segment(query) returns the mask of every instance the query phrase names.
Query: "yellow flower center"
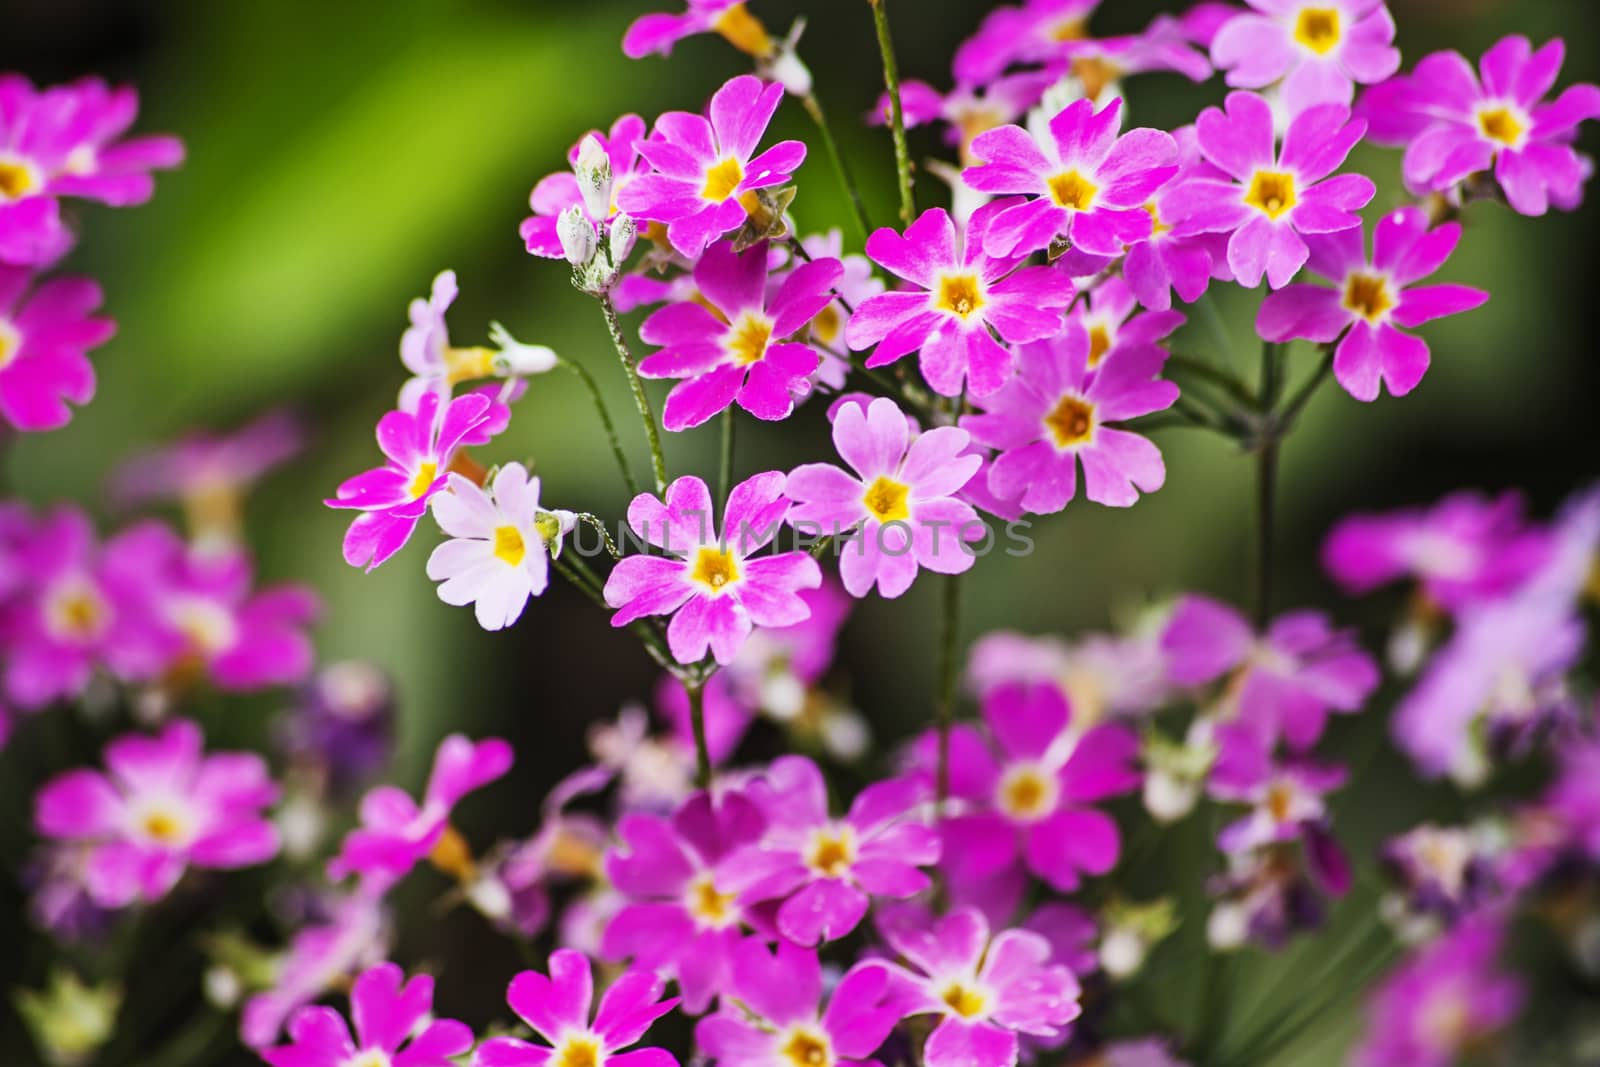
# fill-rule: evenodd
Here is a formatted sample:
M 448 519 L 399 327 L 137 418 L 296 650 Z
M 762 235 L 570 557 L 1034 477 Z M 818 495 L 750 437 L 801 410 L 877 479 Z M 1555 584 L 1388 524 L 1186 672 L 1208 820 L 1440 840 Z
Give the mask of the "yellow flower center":
M 3 369 L 13 361 L 21 349 L 21 339 L 20 332 L 8 322 L 0 319 L 0 369 Z
M 355 1057 L 345 1062 L 341 1067 L 392 1067 L 392 1062 L 386 1053 L 379 1049 L 369 1049 L 357 1053 Z
M 728 199 L 745 178 L 740 160 L 730 156 L 707 170 L 701 195 L 703 199 L 719 203 Z
M 495 528 L 493 535 L 493 552 L 496 557 L 511 567 L 520 566 L 526 555 L 526 544 L 522 534 L 514 525 L 503 525 Z
M 1082 87 L 1084 97 L 1092 101 L 1098 101 L 1108 86 L 1112 85 L 1120 78 L 1122 71 L 1102 56 L 1086 56 L 1074 60 L 1072 64 L 1072 72 Z
M 1097 187 L 1076 170 L 1052 176 L 1047 183 L 1054 201 L 1060 207 L 1083 211 L 1089 210 L 1098 191 Z
M 985 1005 L 984 997 L 978 992 L 958 982 L 949 984 L 941 995 L 941 999 L 957 1016 L 970 1019 L 982 1013 Z
M 1292 811 L 1295 794 L 1293 788 L 1285 783 L 1277 783 L 1268 788 L 1265 804 L 1267 810 L 1275 823 L 1282 823 L 1288 820 Z
M 427 493 L 437 478 L 438 464 L 429 460 L 420 465 L 409 487 L 409 492 L 412 499 L 418 499 Z
M 985 302 L 977 276 L 969 274 L 955 275 L 941 275 L 939 283 L 936 307 L 965 319 L 982 307 Z
M 0 201 L 20 199 L 34 189 L 38 185 L 36 172 L 27 164 L 16 160 L 0 160 Z
M 1097 323 L 1088 330 L 1090 347 L 1088 357 L 1088 367 L 1092 369 L 1098 366 L 1112 346 L 1112 340 L 1109 329 L 1104 323 Z
M 1318 55 L 1325 55 L 1337 47 L 1342 37 L 1341 18 L 1339 10 L 1335 8 L 1305 8 L 1299 12 L 1294 35 L 1296 42 Z
M 142 812 L 138 819 L 138 829 L 149 842 L 163 846 L 177 846 L 190 838 L 190 824 L 184 813 L 171 806 L 155 805 Z
M 910 486 L 880 475 L 869 486 L 863 498 L 863 502 L 871 514 L 881 523 L 904 521 L 909 518 L 908 497 Z
M 92 640 L 104 632 L 111 620 L 111 608 L 97 588 L 84 579 L 72 579 L 47 599 L 45 612 L 47 628 L 58 637 L 82 641 Z
M 1022 765 L 1011 770 L 1003 777 L 998 790 L 997 804 L 1003 812 L 1015 819 L 1030 820 L 1041 818 L 1055 810 L 1059 789 L 1056 779 L 1035 767 Z
M 549 1061 L 553 1067 L 599 1067 L 603 1060 L 599 1041 L 593 1037 L 585 1035 L 567 1038 L 561 1045 L 555 1056 Z
M 1084 38 L 1087 32 L 1087 20 L 1081 17 L 1074 16 L 1060 20 L 1048 28 L 1046 36 L 1056 42 L 1066 42 L 1078 40 Z
M 730 353 L 735 363 L 742 366 L 759 362 L 765 355 L 774 324 L 771 319 L 746 310 L 732 326 L 724 342 L 726 350 Z
M 1246 204 L 1255 208 L 1275 220 L 1294 208 L 1297 202 L 1297 196 L 1294 175 L 1284 172 L 1257 171 L 1253 176 L 1245 200 Z
M 1585 593 L 1590 600 L 1596 603 L 1600 603 L 1600 554 L 1597 554 L 1591 566 L 1585 588 Z
M 1506 146 L 1517 146 L 1526 132 L 1526 124 L 1511 108 L 1503 106 L 1482 111 L 1478 115 L 1479 125 L 1485 137 Z
M 493 366 L 494 352 L 488 348 L 479 346 L 468 348 L 448 348 L 445 354 L 445 359 L 448 381 L 452 385 L 493 376 L 494 372 Z
M 812 336 L 820 343 L 831 347 L 839 337 L 843 324 L 842 317 L 836 304 L 830 304 L 821 311 L 811 323 Z M 3 358 L 0 358 L 0 366 L 3 366 Z
M 1058 448 L 1067 448 L 1084 443 L 1092 438 L 1094 427 L 1094 405 L 1079 396 L 1068 394 L 1062 396 L 1055 407 L 1045 418 L 1045 424 L 1050 431 Z
M 711 875 L 705 874 L 691 882 L 687 892 L 686 907 L 692 917 L 704 925 L 715 928 L 722 928 L 737 920 L 738 914 L 734 907 L 735 894 L 719 892 Z
M 1361 315 L 1369 321 L 1376 322 L 1388 311 L 1393 308 L 1395 303 L 1389 292 L 1385 277 L 1354 272 L 1347 280 L 1342 304 L 1347 310 Z
M 807 859 L 808 866 L 815 872 L 825 877 L 836 878 L 847 872 L 855 858 L 855 844 L 853 831 L 847 826 L 830 831 L 819 831 L 815 833 Z
M 737 565 L 731 553 L 712 546 L 698 548 L 691 574 L 691 579 L 714 591 L 719 591 L 738 580 L 740 576 Z
M 1172 227 L 1163 220 L 1160 215 L 1158 205 L 1152 200 L 1142 206 L 1151 219 L 1151 237 L 1158 236 L 1171 231 Z
M 832 1062 L 828 1043 L 825 1037 L 810 1030 L 798 1027 L 792 1033 L 787 1041 L 781 1047 L 781 1054 L 795 1067 L 828 1067 Z
M 773 50 L 773 43 L 763 24 L 749 12 L 743 3 L 737 3 L 726 9 L 712 24 L 712 29 L 740 51 L 757 58 L 767 57 Z
M 456 828 L 447 824 L 442 834 L 428 855 L 429 862 L 437 869 L 463 883 L 470 882 L 476 875 L 476 866 L 470 844 Z

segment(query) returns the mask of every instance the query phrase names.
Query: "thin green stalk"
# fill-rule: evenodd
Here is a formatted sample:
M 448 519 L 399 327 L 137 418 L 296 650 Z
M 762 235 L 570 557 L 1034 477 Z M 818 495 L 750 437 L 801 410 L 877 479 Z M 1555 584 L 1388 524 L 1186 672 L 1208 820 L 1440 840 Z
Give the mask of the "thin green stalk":
M 628 379 L 639 415 L 647 436 L 658 493 L 664 493 L 667 485 L 666 467 L 656 420 L 621 327 L 616 309 L 608 295 L 600 295 L 599 300 L 611 339 Z
M 1287 430 L 1312 397 L 1331 374 L 1333 368 L 1334 350 L 1330 345 L 1326 350 L 1322 361 L 1312 376 L 1293 394 L 1280 412 L 1279 419 L 1282 429 Z
M 719 493 L 717 499 L 725 502 L 732 488 L 733 470 L 733 459 L 735 436 L 735 407 L 731 405 L 723 411 L 722 417 L 719 470 Z
M 886 6 L 888 0 L 868 0 L 873 12 L 877 37 L 882 58 L 885 82 L 890 101 L 890 122 L 895 152 L 901 218 L 903 225 L 909 226 L 915 218 L 915 207 L 912 189 L 911 164 L 905 129 L 898 70 L 890 31 Z
M 1232 374 L 1198 360 L 1176 354 L 1169 357 L 1165 364 L 1166 370 L 1191 374 L 1217 387 L 1242 404 L 1253 408 L 1258 405 L 1258 398 L 1252 394 L 1245 384 Z
M 808 94 L 800 100 L 817 127 L 836 174 L 851 203 L 852 216 L 864 241 L 872 229 L 863 200 L 845 159 L 840 152 L 820 102 L 814 94 Z
M 685 683 L 689 701 L 691 724 L 695 747 L 697 771 L 696 780 L 700 789 L 709 788 L 712 778 L 712 767 L 706 731 L 704 713 L 704 678 Z
M 1257 567 L 1255 579 L 1255 621 L 1258 630 L 1264 630 L 1271 616 L 1276 488 L 1280 441 L 1274 421 L 1274 408 L 1281 393 L 1281 347 L 1270 342 L 1263 342 L 1262 352 L 1260 392 L 1260 407 L 1267 430 L 1257 449 Z
M 582 365 L 560 358 L 559 364 L 574 374 L 582 382 L 589 394 L 610 446 L 630 497 L 635 496 L 640 492 L 619 440 L 614 423 L 605 404 L 595 379 Z
M 1213 341 L 1217 346 L 1219 354 L 1231 363 L 1234 353 L 1233 346 L 1213 297 L 1210 292 L 1203 294 L 1197 303 Z
M 943 600 L 937 714 L 938 742 L 938 756 L 936 778 L 937 811 L 941 816 L 944 804 L 949 794 L 950 770 L 950 735 L 954 717 L 960 611 L 961 575 L 948 575 L 943 585 Z
M 608 531 L 603 520 L 590 513 L 581 513 L 576 516 L 577 520 L 584 523 L 592 528 L 599 534 L 608 553 L 615 560 L 621 558 L 621 553 Z

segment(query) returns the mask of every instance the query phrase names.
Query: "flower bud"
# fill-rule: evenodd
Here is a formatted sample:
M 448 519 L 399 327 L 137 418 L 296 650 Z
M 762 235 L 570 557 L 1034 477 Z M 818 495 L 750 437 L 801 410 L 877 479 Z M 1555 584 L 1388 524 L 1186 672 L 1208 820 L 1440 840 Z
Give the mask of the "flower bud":
M 1206 928 L 1207 941 L 1214 950 L 1221 952 L 1233 951 L 1243 945 L 1249 934 L 1248 912 L 1242 904 L 1231 901 L 1221 901 L 1214 906 L 1208 918 Z
M 1146 958 L 1149 947 L 1139 932 L 1131 929 L 1114 929 L 1107 932 L 1099 947 L 1099 960 L 1102 968 L 1111 979 L 1120 980 L 1133 976 L 1141 969 Z
M 608 248 L 613 266 L 620 266 L 632 252 L 638 236 L 638 229 L 636 221 L 628 215 L 619 213 L 612 221 L 610 227 Z
M 575 267 L 582 268 L 593 260 L 598 250 L 598 242 L 594 225 L 585 215 L 582 206 L 574 204 L 562 212 L 558 219 L 557 228 L 558 237 L 566 259 Z
M 585 137 L 580 145 L 573 168 L 584 204 L 590 217 L 595 220 L 603 220 L 610 214 L 614 178 L 610 160 L 604 148 L 594 134 Z
M 497 347 L 493 362 L 494 373 L 500 377 L 522 377 L 543 373 L 555 367 L 559 361 L 557 354 L 547 346 L 520 342 L 500 323 L 496 322 L 490 324 L 490 338 Z

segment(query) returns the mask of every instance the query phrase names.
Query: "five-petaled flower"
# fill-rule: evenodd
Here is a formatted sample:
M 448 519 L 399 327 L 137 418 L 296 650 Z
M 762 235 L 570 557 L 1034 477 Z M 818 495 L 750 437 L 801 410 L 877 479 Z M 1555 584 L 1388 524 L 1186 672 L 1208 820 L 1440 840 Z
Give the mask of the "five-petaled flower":
M 1280 342 L 1298 338 L 1328 345 L 1338 341 L 1333 364 L 1335 378 L 1354 398 L 1364 401 L 1375 400 L 1384 384 L 1392 395 L 1403 396 L 1417 386 L 1429 366 L 1430 353 L 1425 341 L 1399 330 L 1482 306 L 1489 294 L 1481 290 L 1453 284 L 1414 286 L 1417 281 L 1435 272 L 1453 251 L 1460 237 L 1460 224 L 1446 223 L 1430 231 L 1425 210 L 1406 206 L 1389 214 L 1375 227 L 1370 261 L 1364 251 L 1360 227 L 1334 234 L 1308 236 L 1311 270 L 1333 282 L 1338 288 L 1298 284 L 1269 295 L 1260 307 L 1256 330 L 1267 341 Z
M 650 615 L 674 615 L 667 632 L 669 649 L 680 663 L 693 664 L 710 653 L 719 664 L 730 663 L 755 626 L 788 626 L 803 620 L 809 612 L 798 592 L 821 586 L 821 568 L 809 554 L 799 551 L 753 556 L 774 538 L 789 509 L 781 472 L 764 472 L 732 488 L 726 504 L 721 536 L 717 536 L 709 489 L 701 479 L 687 475 L 668 486 L 663 501 L 645 492 L 634 499 L 628 510 L 629 525 L 641 539 L 670 554 L 666 556 L 633 555 L 618 561 L 604 587 L 605 599 L 616 611 L 611 624 L 619 627 Z
M 1015 200 L 1000 200 L 979 209 L 969 221 L 963 236 L 948 213 L 938 207 L 925 212 L 901 234 L 889 228 L 878 229 L 866 242 L 867 256 L 895 275 L 913 284 L 917 290 L 898 290 L 876 295 L 857 308 L 846 329 L 846 343 L 855 351 L 877 346 L 865 363 L 868 368 L 880 367 L 919 349 L 922 375 L 936 392 L 946 396 L 957 396 L 965 386 L 975 397 L 992 393 L 1004 384 L 1013 366 L 1010 352 L 990 334 L 991 327 L 1005 342 L 1022 343 L 1050 337 L 1061 328 L 1062 312 L 1071 302 L 1075 291 L 1070 277 L 1045 267 L 1022 267 L 1027 255 L 994 256 L 985 251 L 986 235 L 1000 213 L 1018 204 Z
M 472 1030 L 460 1021 L 432 1017 L 434 979 L 420 974 L 407 981 L 400 967 L 387 961 L 364 971 L 350 989 L 351 1017 L 355 1025 L 354 1040 L 344 1018 L 331 1008 L 316 1006 L 299 1008 L 289 1022 L 290 1044 L 260 1050 L 261 1057 L 272 1067 L 452 1067 L 474 1045 Z
M 103 300 L 99 284 L 82 277 L 57 277 L 35 284 L 31 269 L 0 264 L 0 417 L 17 429 L 25 431 L 53 430 L 67 424 L 73 413 L 68 403 L 82 405 L 92 400 L 96 385 L 95 372 L 86 351 L 106 342 L 116 330 L 112 320 L 93 315 Z M 5 163 L 0 156 L 0 178 Z M 0 192 L 0 210 L 5 199 Z
M 1322 104 L 1298 113 L 1290 122 L 1281 150 L 1276 147 L 1272 110 L 1267 101 L 1251 92 L 1234 92 L 1226 98 L 1226 111 L 1208 107 L 1196 122 L 1199 146 L 1206 159 L 1224 172 L 1227 178 L 1194 177 L 1185 183 L 1175 208 L 1180 217 L 1177 234 L 1228 233 L 1227 261 L 1239 284 L 1254 289 L 1265 276 L 1274 290 L 1284 287 L 1306 262 L 1309 252 L 1302 235 L 1332 233 L 1360 226 L 1358 211 L 1375 196 L 1375 184 L 1362 174 L 1328 176 L 1342 164 L 1365 130 L 1365 121 L 1350 119 L 1348 108 L 1338 104 Z
M 742 75 L 727 82 L 710 100 L 709 118 L 686 112 L 668 112 L 658 117 L 652 137 L 637 142 L 637 148 L 654 170 L 631 181 L 617 194 L 620 207 L 633 217 L 666 223 L 669 241 L 683 256 L 698 257 L 714 239 L 741 226 L 756 203 L 756 191 L 785 183 L 805 159 L 805 145 L 798 141 L 783 141 L 757 156 L 754 152 L 785 92 L 779 83 L 764 84 L 753 75 Z
M 1354 83 L 1369 84 L 1380 82 L 1394 74 L 1400 63 L 1400 52 L 1392 46 L 1396 26 L 1383 0 L 1245 0 L 1255 10 L 1238 14 L 1223 25 L 1211 43 L 1211 56 L 1216 65 L 1227 72 L 1227 84 L 1241 89 L 1261 89 L 1281 81 L 1282 96 L 1291 114 L 1324 103 L 1351 104 Z
M 786 274 L 769 300 L 767 293 L 769 247 L 764 241 L 741 253 L 728 241 L 709 246 L 693 271 L 699 299 L 667 306 L 651 315 L 640 328 L 640 339 L 663 347 L 638 365 L 643 377 L 686 379 L 667 396 L 662 425 L 673 431 L 697 427 L 735 402 L 760 420 L 776 421 L 793 412 L 795 394 L 808 390 L 807 378 L 819 367 L 820 355 L 807 344 L 783 340 L 802 332 L 834 298 L 833 289 L 844 273 L 840 260 L 828 258 L 800 264 Z

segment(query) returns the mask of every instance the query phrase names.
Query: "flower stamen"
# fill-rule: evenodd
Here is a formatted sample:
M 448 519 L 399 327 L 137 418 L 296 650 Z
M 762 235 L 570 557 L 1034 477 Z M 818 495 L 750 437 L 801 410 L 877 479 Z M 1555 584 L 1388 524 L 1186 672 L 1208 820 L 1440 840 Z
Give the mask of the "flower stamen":
M 712 546 L 704 546 L 698 549 L 690 576 L 692 580 L 703 585 L 714 592 L 720 592 L 729 585 L 738 581 L 740 574 L 738 567 L 731 553 Z
M 1276 220 L 1294 208 L 1297 202 L 1295 178 L 1292 174 L 1285 172 L 1257 171 L 1252 177 L 1244 202 L 1267 215 L 1271 219 Z
M 707 170 L 701 195 L 704 200 L 720 203 L 728 199 L 744 180 L 743 166 L 737 158 L 727 157 Z
M 981 308 L 985 303 L 977 276 L 969 274 L 956 275 L 940 275 L 936 308 L 956 315 L 964 320 Z
M 908 498 L 910 486 L 880 475 L 871 483 L 863 497 L 863 502 L 871 514 L 881 523 L 904 521 L 909 518 Z
M 1339 45 L 1342 35 L 1340 11 L 1335 8 L 1305 8 L 1299 13 L 1294 36 L 1296 42 L 1318 55 L 1326 55 Z
M 1066 449 L 1092 440 L 1094 429 L 1094 405 L 1081 397 L 1065 393 L 1044 420 L 1058 448 Z
M 1344 308 L 1374 323 L 1380 321 L 1396 304 L 1389 292 L 1386 280 L 1383 276 L 1358 273 L 1352 273 L 1347 279 L 1342 303 Z

